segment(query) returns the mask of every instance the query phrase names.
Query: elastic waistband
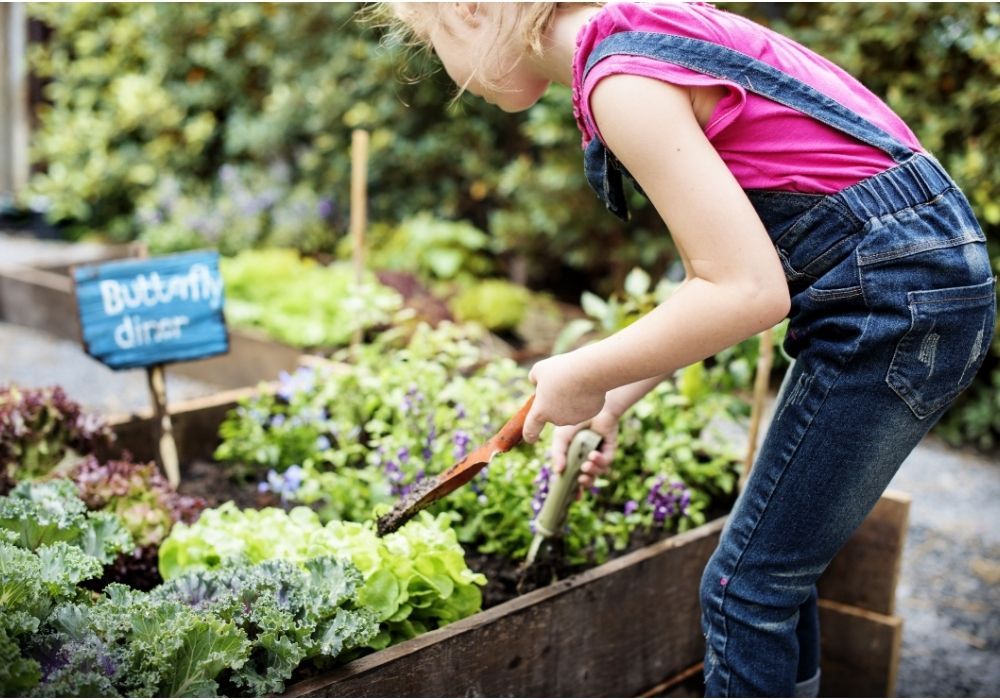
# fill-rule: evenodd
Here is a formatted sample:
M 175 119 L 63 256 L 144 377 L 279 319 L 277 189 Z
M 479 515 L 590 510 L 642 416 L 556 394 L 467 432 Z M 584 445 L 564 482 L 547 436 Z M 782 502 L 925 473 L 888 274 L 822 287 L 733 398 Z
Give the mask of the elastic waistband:
M 831 196 L 843 204 L 861 223 L 930 201 L 956 184 L 933 156 L 925 153 L 916 153 L 911 158 L 877 175 L 865 179 Z

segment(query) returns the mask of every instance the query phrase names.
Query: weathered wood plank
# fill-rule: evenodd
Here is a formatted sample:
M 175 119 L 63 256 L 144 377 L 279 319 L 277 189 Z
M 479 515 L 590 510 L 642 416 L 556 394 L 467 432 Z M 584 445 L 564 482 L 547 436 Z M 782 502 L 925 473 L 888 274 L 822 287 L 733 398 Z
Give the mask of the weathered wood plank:
M 74 244 L 62 249 L 47 253 L 33 261 L 29 261 L 26 265 L 31 268 L 66 276 L 70 276 L 70 268 L 76 265 L 97 264 L 117 260 L 140 257 L 146 247 L 144 243 L 133 242 L 120 244 Z
M 890 490 L 884 494 L 871 513 L 832 562 L 818 583 L 819 597 L 889 615 L 894 612 L 895 597 L 908 523 L 908 516 L 911 499 L 908 494 Z
M 302 350 L 272 340 L 261 333 L 239 329 L 229 329 L 230 348 L 227 354 L 196 361 L 175 363 L 169 366 L 171 370 L 190 378 L 229 388 L 252 386 L 263 380 L 268 381 L 276 380 L 282 370 L 290 372 L 296 369 L 302 356 Z
M 210 459 L 219 442 L 218 429 L 227 412 L 236 407 L 239 400 L 257 393 L 262 390 L 273 390 L 272 385 L 263 384 L 257 387 L 246 387 L 222 392 L 206 397 L 169 404 L 173 431 L 180 461 L 184 463 L 197 459 Z M 155 460 L 154 419 L 150 408 L 134 413 L 109 416 L 108 423 L 118 436 L 114 449 L 98 456 L 107 458 L 127 449 L 137 461 Z
M 314 697 L 332 695 L 372 697 L 379 696 L 634 696 L 701 660 L 703 653 L 698 597 L 700 573 L 716 545 L 724 520 L 719 519 L 699 528 L 629 554 L 591 570 L 385 650 L 357 660 L 328 675 L 301 682 L 288 689 L 288 697 Z
M 819 600 L 821 640 L 821 666 L 822 672 L 820 694 L 824 697 L 890 697 L 894 695 L 902 638 L 902 619 L 892 615 L 886 615 L 831 601 Z
M 0 271 L 0 320 L 38 329 L 60 338 L 80 342 L 80 326 L 72 288 L 72 281 L 68 276 L 21 266 L 8 266 Z

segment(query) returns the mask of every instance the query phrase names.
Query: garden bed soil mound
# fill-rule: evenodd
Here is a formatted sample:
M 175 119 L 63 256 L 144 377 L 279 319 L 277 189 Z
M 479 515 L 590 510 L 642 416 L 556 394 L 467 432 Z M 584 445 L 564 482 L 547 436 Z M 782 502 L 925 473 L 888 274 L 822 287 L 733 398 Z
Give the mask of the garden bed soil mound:
M 233 501 L 240 508 L 261 508 L 276 504 L 271 502 L 267 494 L 259 494 L 251 483 L 241 483 L 234 477 L 231 467 L 206 460 L 195 459 L 182 468 L 182 480 L 177 490 L 181 495 L 196 496 L 206 499 L 209 507 L 216 507 L 228 501 Z

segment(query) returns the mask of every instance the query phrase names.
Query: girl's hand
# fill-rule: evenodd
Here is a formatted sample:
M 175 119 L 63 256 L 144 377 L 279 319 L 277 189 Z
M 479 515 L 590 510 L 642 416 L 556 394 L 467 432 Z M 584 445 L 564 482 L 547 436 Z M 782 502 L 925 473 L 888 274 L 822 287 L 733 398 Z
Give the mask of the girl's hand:
M 582 365 L 580 355 L 576 351 L 552 357 L 535 364 L 528 377 L 536 385 L 533 405 L 526 418 L 522 432 L 524 440 L 529 443 L 536 442 L 545 424 L 552 423 L 557 426 L 570 426 L 579 424 L 594 418 L 601 410 L 605 402 L 605 390 L 597 388 L 588 382 L 590 374 Z
M 620 418 L 606 407 L 591 420 L 577 425 L 557 427 L 554 431 L 552 441 L 552 465 L 557 474 L 565 470 L 568 448 L 573 438 L 580 429 L 588 428 L 602 436 L 603 440 L 599 450 L 592 451 L 582 466 L 578 480 L 582 489 L 590 488 L 598 476 L 609 472 L 616 448 Z

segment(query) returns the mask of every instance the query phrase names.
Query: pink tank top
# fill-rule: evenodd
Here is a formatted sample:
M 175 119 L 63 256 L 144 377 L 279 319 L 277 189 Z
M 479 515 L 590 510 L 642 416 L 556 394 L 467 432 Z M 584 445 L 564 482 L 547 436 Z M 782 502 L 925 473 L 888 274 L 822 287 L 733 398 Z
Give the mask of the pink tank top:
M 744 189 L 763 189 L 826 194 L 835 192 L 896 165 L 888 154 L 788 107 L 749 92 L 737 84 L 670 63 L 640 56 L 612 55 L 596 63 L 581 86 L 580 82 L 589 54 L 606 36 L 625 31 L 655 32 L 705 40 L 745 53 L 805 82 L 881 128 L 918 153 L 924 151 L 913 133 L 885 103 L 842 69 L 790 39 L 746 19 L 704 3 L 680 4 L 638 4 L 621 2 L 609 4 L 592 17 L 578 34 L 573 70 L 573 108 L 585 147 L 596 134 L 595 121 L 590 111 L 590 94 L 602 78 L 623 73 L 654 78 L 680 86 L 724 86 L 726 90 L 706 125 L 705 134 Z

